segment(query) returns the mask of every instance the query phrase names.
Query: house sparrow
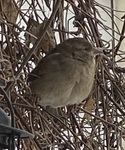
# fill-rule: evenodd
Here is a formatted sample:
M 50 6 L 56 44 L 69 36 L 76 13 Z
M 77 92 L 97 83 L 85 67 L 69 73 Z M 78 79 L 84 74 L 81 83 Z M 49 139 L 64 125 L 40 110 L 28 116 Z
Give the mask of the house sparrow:
M 41 60 L 33 71 L 29 74 L 28 81 L 30 82 L 30 86 L 32 93 L 36 94 L 40 99 L 39 105 L 44 106 L 48 106 L 54 108 L 56 108 L 65 106 L 70 105 L 77 104 L 81 102 L 88 97 L 92 89 L 94 79 L 95 69 L 95 56 L 103 52 L 97 49 L 99 48 L 94 48 L 86 39 L 82 38 L 72 38 L 66 40 L 58 45 L 47 55 Z

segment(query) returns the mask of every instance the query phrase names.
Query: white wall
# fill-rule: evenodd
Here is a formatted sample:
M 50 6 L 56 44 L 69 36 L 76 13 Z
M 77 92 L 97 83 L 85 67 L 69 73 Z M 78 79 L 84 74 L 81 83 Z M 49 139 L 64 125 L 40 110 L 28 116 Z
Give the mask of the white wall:
M 115 17 L 115 21 L 121 33 L 121 31 L 123 26 L 123 21 L 125 20 L 120 18 L 124 15 L 125 15 L 125 0 L 113 0 L 114 6 L 114 10 L 117 10 L 113 12 L 115 13 L 115 15 L 119 18 L 118 20 L 115 16 L 114 19 Z M 104 20 L 104 24 L 106 24 L 111 27 L 112 27 L 111 22 L 111 20 L 105 12 L 100 9 L 99 10 L 99 11 L 103 19 L 107 21 L 105 22 Z M 110 9 L 111 7 L 111 0 L 96 0 L 97 2 L 101 4 L 109 7 Z M 107 41 L 112 39 L 111 36 L 107 35 L 105 31 L 101 31 L 102 35 L 103 33 L 103 38 L 107 40 Z M 125 51 L 125 39 L 124 39 L 120 47 L 121 50 Z M 125 150 L 125 140 L 122 140 L 122 144 L 123 150 Z M 121 67 L 125 67 L 125 62 L 117 64 L 121 66 Z M 116 34 L 115 33 L 115 38 L 118 39 L 119 39 L 120 35 Z M 117 42 L 114 43 L 117 44 Z M 119 57 L 116 58 L 119 59 Z M 121 150 L 120 147 L 119 150 Z M 124 35 L 125 37 L 125 34 Z
M 117 25 L 121 33 L 123 25 L 124 21 L 125 20 L 120 18 L 124 15 L 125 15 L 125 0 L 115 0 L 115 9 L 119 11 L 115 12 L 116 16 L 117 16 L 122 20 L 116 19 L 116 21 Z M 121 50 L 125 51 L 125 38 L 122 42 L 121 46 L 120 47 Z M 122 67 L 125 67 L 125 62 L 121 63 L 118 64 Z M 118 35 L 116 35 L 116 37 L 118 40 L 120 36 Z M 119 59 L 119 57 L 116 58 Z

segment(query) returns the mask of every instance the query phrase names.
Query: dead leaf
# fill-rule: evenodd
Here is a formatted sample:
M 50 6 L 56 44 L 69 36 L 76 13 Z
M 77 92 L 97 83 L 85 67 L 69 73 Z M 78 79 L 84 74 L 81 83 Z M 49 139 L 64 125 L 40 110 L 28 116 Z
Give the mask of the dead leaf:
M 94 140 L 91 136 L 87 141 L 86 145 L 90 148 L 88 149 L 89 148 L 85 147 L 84 150 L 91 150 L 89 149 L 93 150 L 98 150 L 99 146 L 99 145 L 96 140 Z
M 0 3 L 0 18 L 4 18 L 3 17 L 4 14 L 5 16 L 9 22 L 14 23 L 15 23 L 17 18 L 18 12 L 18 11 L 13 1 L 11 0 L 1 0 Z
M 95 100 L 94 99 L 90 97 L 86 102 L 84 108 L 85 106 L 85 109 L 91 113 L 95 108 Z M 87 119 L 88 123 L 90 120 L 91 116 L 89 114 L 85 113 L 84 118 Z
M 45 24 L 46 26 L 46 21 L 44 21 L 44 22 L 40 24 L 34 20 L 30 18 L 28 24 L 29 25 L 26 30 L 27 31 L 25 35 L 26 39 L 26 45 L 29 45 L 27 44 L 32 43 L 34 45 L 36 41 L 36 40 L 40 35 L 43 28 L 44 30 Z M 48 27 L 47 31 L 46 31 L 45 35 L 42 40 L 38 48 L 39 50 L 40 48 L 44 51 L 43 52 L 47 53 L 50 52 L 54 47 L 55 49 L 55 41 L 53 32 L 51 27 Z M 36 51 L 35 53 L 37 53 Z
M 0 87 L 5 88 L 6 87 L 6 83 L 7 83 L 5 78 L 4 78 L 2 73 L 0 73 Z
M 89 149 L 94 150 L 92 146 L 92 144 L 88 139 L 86 145 L 88 146 L 86 147 L 85 145 L 84 150 L 91 150 Z

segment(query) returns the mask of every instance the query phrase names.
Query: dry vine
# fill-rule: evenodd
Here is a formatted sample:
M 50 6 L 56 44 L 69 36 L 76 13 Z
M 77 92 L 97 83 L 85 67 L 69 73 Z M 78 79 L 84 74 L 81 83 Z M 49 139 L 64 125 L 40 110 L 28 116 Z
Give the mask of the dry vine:
M 125 62 L 125 54 L 123 49 L 119 49 L 124 39 L 125 24 L 123 15 L 122 20 L 119 18 L 123 25 L 122 31 L 120 31 L 115 20 L 116 16 L 111 13 L 113 13 L 112 9 L 102 5 L 93 0 L 81 0 L 77 1 L 73 0 L 55 0 L 51 1 L 45 0 L 37 1 L 39 0 L 14 0 L 16 1 L 8 0 L 0 0 L 0 73 L 0 87 L 4 89 L 13 105 L 14 109 L 16 124 L 17 127 L 28 131 L 34 134 L 35 138 L 32 140 L 22 140 L 21 145 L 21 150 L 44 150 L 55 149 L 64 150 L 68 149 L 73 150 L 112 150 L 117 150 L 122 149 L 122 142 L 125 137 L 125 130 L 124 126 L 125 122 L 125 67 L 120 67 L 119 63 Z M 97 65 L 95 78 L 95 82 L 91 96 L 80 104 L 59 109 L 61 118 L 55 118 L 50 114 L 49 114 L 41 107 L 37 105 L 37 99 L 32 96 L 27 80 L 28 75 L 42 57 L 52 49 L 58 43 L 70 37 L 75 37 L 77 36 L 81 36 L 86 38 L 96 46 L 101 47 L 107 46 L 105 53 L 109 59 L 109 61 L 102 58 L 97 58 Z M 109 27 L 106 21 L 102 19 L 101 15 L 98 10 L 100 8 L 105 13 L 107 14 L 114 24 L 114 28 Z M 0 99 L 0 107 L 4 108 L 7 112 L 9 110 L 4 96 L 1 92 Z M 101 34 L 100 28 L 110 36 L 111 41 L 106 41 Z M 111 34 L 117 34 L 120 38 L 117 39 Z

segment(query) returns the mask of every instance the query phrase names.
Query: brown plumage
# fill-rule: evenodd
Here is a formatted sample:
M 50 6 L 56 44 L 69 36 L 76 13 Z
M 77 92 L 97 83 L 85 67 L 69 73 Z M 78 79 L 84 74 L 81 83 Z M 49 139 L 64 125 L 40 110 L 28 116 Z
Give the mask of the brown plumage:
M 88 41 L 83 38 L 72 38 L 74 39 L 69 39 L 56 46 L 51 52 L 51 53 L 43 58 L 36 67 L 29 75 L 28 81 L 30 82 L 30 86 L 33 93 L 40 97 L 40 105 L 43 106 L 49 106 L 54 108 L 61 107 L 68 105 L 70 105 L 82 102 L 83 100 L 87 98 L 91 91 L 94 79 L 95 69 L 95 55 L 99 53 L 98 49 L 94 48 Z

